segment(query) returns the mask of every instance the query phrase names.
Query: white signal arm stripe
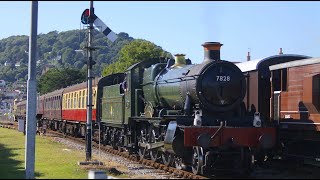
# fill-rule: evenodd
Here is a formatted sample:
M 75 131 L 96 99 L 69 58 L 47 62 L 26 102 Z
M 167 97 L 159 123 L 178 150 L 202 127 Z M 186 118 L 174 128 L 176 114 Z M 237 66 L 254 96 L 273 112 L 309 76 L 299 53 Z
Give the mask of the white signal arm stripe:
M 98 28 L 99 28 L 100 31 L 107 36 L 108 39 L 113 42 L 117 39 L 118 36 L 105 24 L 97 17 L 96 18 L 93 23 L 94 23 L 94 25 Z

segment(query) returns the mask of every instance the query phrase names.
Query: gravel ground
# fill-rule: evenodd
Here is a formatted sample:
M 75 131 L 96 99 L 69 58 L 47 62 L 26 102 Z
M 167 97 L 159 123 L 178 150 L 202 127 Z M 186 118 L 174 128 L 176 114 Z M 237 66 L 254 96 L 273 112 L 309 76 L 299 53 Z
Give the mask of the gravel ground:
M 101 150 L 100 155 L 98 149 L 93 147 L 92 150 L 92 154 L 93 160 L 97 160 L 104 163 L 104 165 L 102 166 L 94 166 L 86 167 L 84 168 L 91 169 L 95 168 L 100 169 L 106 169 L 108 175 L 110 172 L 110 176 L 119 176 L 119 178 L 124 177 L 122 178 L 143 179 L 169 179 L 171 176 L 171 174 L 164 171 L 155 169 L 152 167 L 145 166 L 140 164 L 137 162 L 131 161 L 125 158 L 121 157 L 108 153 L 102 152 Z M 83 151 L 85 155 L 85 146 L 75 142 L 68 140 L 64 138 L 57 137 L 53 137 L 53 140 L 60 143 L 67 145 L 70 149 L 74 149 L 82 151 Z

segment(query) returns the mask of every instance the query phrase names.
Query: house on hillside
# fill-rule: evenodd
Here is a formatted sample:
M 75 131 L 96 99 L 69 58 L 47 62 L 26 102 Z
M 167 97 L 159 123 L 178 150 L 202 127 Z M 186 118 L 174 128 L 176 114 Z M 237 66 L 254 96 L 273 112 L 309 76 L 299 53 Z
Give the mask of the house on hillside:
M 55 67 L 54 65 L 45 65 L 42 70 L 42 71 L 41 75 L 45 74 L 48 70 Z
M 4 88 L 6 85 L 5 81 L 4 80 L 0 80 L 0 88 Z
M 4 66 L 11 66 L 13 64 L 10 62 L 6 61 L 4 64 Z
M 16 62 L 18 63 L 15 63 L 15 67 L 20 67 L 20 62 Z

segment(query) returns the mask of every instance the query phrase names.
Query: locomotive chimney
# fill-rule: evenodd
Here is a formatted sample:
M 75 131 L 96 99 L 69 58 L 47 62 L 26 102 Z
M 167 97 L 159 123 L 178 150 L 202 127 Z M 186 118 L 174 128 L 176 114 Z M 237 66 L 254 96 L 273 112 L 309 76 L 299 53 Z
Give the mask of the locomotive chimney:
M 218 42 L 205 42 L 205 43 L 201 45 L 204 47 L 204 61 L 218 61 L 222 60 L 220 58 L 220 49 L 223 44 L 221 44 Z
M 182 65 L 186 65 L 185 54 L 177 54 L 173 55 L 175 56 L 175 64 L 171 67 L 181 67 Z
M 282 55 L 283 54 L 282 49 L 281 47 L 280 50 L 279 54 Z

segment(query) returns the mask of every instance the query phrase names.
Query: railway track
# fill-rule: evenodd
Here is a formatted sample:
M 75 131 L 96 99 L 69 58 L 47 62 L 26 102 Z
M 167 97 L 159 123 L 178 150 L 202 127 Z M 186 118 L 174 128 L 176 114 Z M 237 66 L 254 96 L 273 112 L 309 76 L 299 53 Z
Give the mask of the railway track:
M 273 160 L 262 166 L 256 166 L 253 172 L 249 176 L 244 178 L 251 179 L 276 179 L 283 178 L 287 179 L 294 178 L 294 179 L 301 178 L 314 179 L 320 177 L 320 168 L 307 165 L 299 165 L 294 163 L 281 160 Z M 123 152 L 116 150 L 109 146 L 104 146 L 100 145 L 101 151 L 110 154 L 127 159 L 128 166 L 135 166 L 131 169 L 139 169 L 144 170 L 145 174 L 151 173 L 155 174 L 164 179 L 209 179 L 206 177 L 192 174 L 192 173 L 171 167 L 155 162 L 146 159 L 140 160 L 137 155 L 131 155 L 127 152 Z M 68 136 L 65 137 L 64 135 L 58 132 L 54 131 L 48 131 L 47 133 L 54 137 L 57 137 L 64 141 L 70 141 L 79 144 L 83 147 L 85 147 L 85 140 L 81 138 L 76 138 Z M 4 122 L 0 122 L 0 127 L 5 128 L 16 130 L 18 129 L 18 122 L 6 122 L 2 121 Z M 242 178 L 244 177 L 231 176 L 227 173 L 216 176 L 208 177 L 213 179 L 236 178 Z M 99 149 L 99 144 L 93 142 L 92 145 L 95 150 Z

